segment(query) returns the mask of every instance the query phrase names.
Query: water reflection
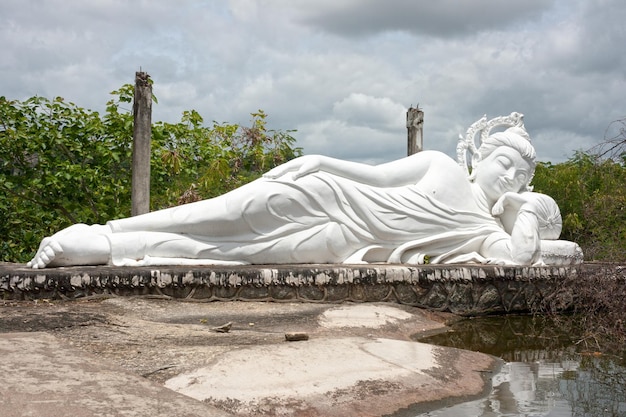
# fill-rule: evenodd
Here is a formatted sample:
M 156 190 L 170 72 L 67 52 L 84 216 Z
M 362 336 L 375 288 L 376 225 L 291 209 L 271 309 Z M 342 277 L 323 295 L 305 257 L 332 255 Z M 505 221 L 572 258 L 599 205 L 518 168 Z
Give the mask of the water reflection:
M 492 417 L 515 416 L 586 417 L 609 417 L 626 416 L 626 363 L 623 356 L 598 351 L 580 343 L 580 332 L 574 319 L 560 321 L 556 323 L 550 318 L 522 316 L 480 318 L 463 321 L 454 326 L 451 332 L 419 340 L 424 342 L 484 352 L 502 358 L 505 362 L 500 372 L 492 378 L 493 389 L 487 398 L 419 415 L 417 417 Z

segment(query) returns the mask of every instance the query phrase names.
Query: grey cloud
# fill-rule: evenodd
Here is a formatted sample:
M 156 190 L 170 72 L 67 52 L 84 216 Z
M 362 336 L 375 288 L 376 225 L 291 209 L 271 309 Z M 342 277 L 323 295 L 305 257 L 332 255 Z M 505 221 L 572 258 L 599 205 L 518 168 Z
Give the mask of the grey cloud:
M 374 97 L 359 93 L 352 93 L 347 97 L 333 104 L 333 114 L 346 121 L 363 126 L 368 126 L 383 130 L 395 127 L 402 126 L 406 107 L 399 104 L 388 98 L 384 98 Z
M 518 22 L 530 19 L 537 19 L 552 6 L 554 0 L 537 0 L 515 1 L 487 0 L 462 1 L 452 0 L 397 0 L 391 1 L 361 0 L 330 3 L 329 7 L 321 7 L 316 10 L 312 9 L 307 15 L 300 17 L 304 23 L 341 36 L 355 37 L 389 31 L 406 31 L 414 34 L 448 38 L 461 36 L 479 31 L 501 29 Z
M 626 4 L 622 0 L 488 1 L 444 1 L 302 0 L 263 0 L 254 8 L 228 9 L 234 3 L 197 0 L 139 2 L 130 8 L 124 0 L 63 1 L 5 0 L 0 5 L 0 41 L 3 46 L 3 58 L 0 62 L 0 94 L 19 99 L 34 95 L 52 97 L 59 94 L 83 107 L 102 110 L 110 91 L 133 81 L 134 73 L 141 65 L 153 78 L 159 103 L 154 108 L 153 120 L 178 121 L 183 110 L 196 109 L 207 121 L 248 124 L 251 112 L 262 108 L 269 116 L 270 129 L 298 129 L 294 136 L 307 153 L 319 153 L 366 162 L 383 162 L 403 156 L 406 151 L 406 130 L 401 116 L 394 122 L 395 112 L 417 103 L 425 109 L 425 146 L 453 155 L 458 135 L 485 113 L 491 117 L 519 110 L 526 115 L 526 125 L 535 142 L 541 159 L 563 160 L 576 149 L 587 149 L 602 138 L 608 123 L 626 115 L 623 98 L 626 93 L 625 60 L 623 51 Z
M 574 36 L 575 41 L 574 46 L 556 56 L 555 60 L 563 66 L 567 66 L 569 71 L 580 74 L 597 73 L 601 74 L 614 73 L 624 74 L 624 69 L 626 62 L 623 45 L 626 45 L 626 9 L 622 0 L 606 0 L 600 1 L 590 0 L 583 3 L 571 25 L 575 31 Z
M 312 154 L 319 153 L 337 158 L 357 161 L 374 164 L 400 158 L 406 155 L 406 132 L 403 126 L 399 126 L 396 131 L 390 130 L 386 132 L 364 126 L 347 123 L 339 120 L 326 120 L 320 123 L 299 125 L 299 141 L 305 148 L 306 153 Z

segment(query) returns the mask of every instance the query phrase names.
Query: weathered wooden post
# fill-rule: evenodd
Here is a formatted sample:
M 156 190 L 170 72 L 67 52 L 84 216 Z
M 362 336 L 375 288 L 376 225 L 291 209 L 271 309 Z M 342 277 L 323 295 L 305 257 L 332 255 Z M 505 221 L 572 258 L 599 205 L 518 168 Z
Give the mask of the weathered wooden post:
M 134 117 L 133 144 L 132 177 L 131 206 L 131 215 L 133 216 L 146 213 L 150 211 L 150 165 L 151 143 L 151 118 L 152 96 L 152 88 L 149 76 L 146 72 L 136 72 L 133 109 Z
M 407 112 L 406 127 L 407 125 L 408 140 L 407 155 L 411 155 L 423 150 L 423 130 L 424 114 L 418 105 L 416 108 L 410 107 Z

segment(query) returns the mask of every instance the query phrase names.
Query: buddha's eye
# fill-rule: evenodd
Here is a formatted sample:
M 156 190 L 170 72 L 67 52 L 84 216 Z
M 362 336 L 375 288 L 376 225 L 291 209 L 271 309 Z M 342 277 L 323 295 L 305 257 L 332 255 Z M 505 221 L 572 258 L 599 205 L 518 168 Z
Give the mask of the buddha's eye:
M 497 158 L 497 162 L 503 167 L 508 169 L 509 168 L 512 166 L 512 162 L 508 157 L 504 156 L 500 156 Z

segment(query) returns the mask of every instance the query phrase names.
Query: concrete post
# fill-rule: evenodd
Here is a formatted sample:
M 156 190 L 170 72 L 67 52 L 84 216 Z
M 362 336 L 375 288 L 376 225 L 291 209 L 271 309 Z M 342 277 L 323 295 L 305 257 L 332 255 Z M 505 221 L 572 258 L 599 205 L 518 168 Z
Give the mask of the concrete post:
M 151 143 L 151 119 L 152 97 L 152 88 L 149 76 L 146 72 L 136 72 L 133 109 L 134 117 L 132 170 L 131 215 L 133 216 L 150 212 L 150 165 Z
M 418 107 L 416 108 L 410 107 L 407 112 L 407 120 L 406 122 L 408 138 L 407 155 L 409 156 L 423 150 L 423 132 L 424 112 Z

